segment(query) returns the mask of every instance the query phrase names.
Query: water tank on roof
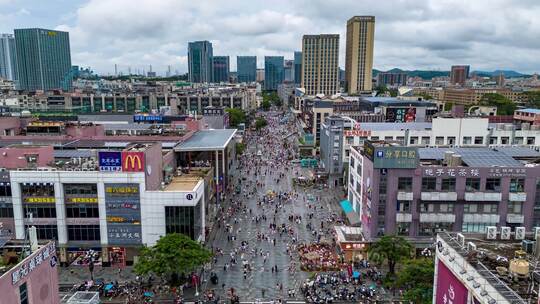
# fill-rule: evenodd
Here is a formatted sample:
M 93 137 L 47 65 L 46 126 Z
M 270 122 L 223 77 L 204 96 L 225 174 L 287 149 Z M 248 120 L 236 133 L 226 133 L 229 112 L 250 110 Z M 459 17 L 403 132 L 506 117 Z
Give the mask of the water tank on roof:
M 444 163 L 448 165 L 449 163 L 450 165 L 452 155 L 454 155 L 454 152 L 452 151 L 445 151 L 444 154 Z
M 449 166 L 453 167 L 457 167 L 462 165 L 462 156 L 458 154 L 453 154 L 451 157 L 450 165 Z

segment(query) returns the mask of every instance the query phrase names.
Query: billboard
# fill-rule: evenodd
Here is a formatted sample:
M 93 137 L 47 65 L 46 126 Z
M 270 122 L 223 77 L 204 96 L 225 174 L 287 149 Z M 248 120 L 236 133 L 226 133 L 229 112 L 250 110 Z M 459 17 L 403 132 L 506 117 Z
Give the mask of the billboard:
M 102 171 L 121 171 L 121 167 L 122 153 L 120 152 L 101 151 L 98 153 L 99 163 L 99 170 Z
M 113 245 L 119 245 L 140 244 L 142 240 L 141 235 L 140 191 L 139 190 L 139 184 L 133 183 L 105 183 L 105 196 L 108 242 Z
M 386 113 L 386 121 L 389 122 L 396 122 L 400 123 L 409 122 L 414 122 L 416 119 L 416 108 L 387 108 Z
M 458 304 L 467 304 L 468 291 L 464 284 L 459 281 L 459 280 L 444 263 L 438 260 L 437 269 L 437 280 L 436 297 L 435 304 L 445 304 L 449 303 Z
M 133 118 L 134 122 L 162 122 L 163 120 L 163 116 L 159 115 L 134 115 Z
M 127 172 L 143 172 L 145 163 L 144 164 L 145 157 L 144 152 L 122 152 L 121 158 L 122 164 L 122 171 Z
M 418 149 L 415 147 L 389 146 L 374 146 L 370 141 L 365 141 L 363 154 L 372 161 L 376 169 L 384 168 L 393 169 L 417 169 L 419 162 Z

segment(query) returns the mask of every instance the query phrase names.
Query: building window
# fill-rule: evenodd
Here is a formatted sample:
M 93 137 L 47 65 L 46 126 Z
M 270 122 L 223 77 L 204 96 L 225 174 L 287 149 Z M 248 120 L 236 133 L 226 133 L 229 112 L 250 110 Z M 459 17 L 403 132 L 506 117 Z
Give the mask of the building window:
M 504 145 L 508 145 L 509 143 L 509 137 L 501 137 L 501 144 Z
M 436 189 L 436 178 L 434 177 L 423 177 L 422 180 L 422 191 L 435 191 Z
M 479 136 L 475 137 L 474 142 L 475 145 L 482 145 L 483 143 L 483 137 L 477 137 Z
M 13 218 L 13 208 L 11 204 L 7 204 L 1 207 L 0 208 L 0 218 Z
M 357 164 L 356 171 L 359 176 L 362 176 L 362 164 L 360 162 Z
M 378 141 L 379 139 L 379 137 L 377 136 L 372 136 L 370 140 L 373 141 Z
M 396 142 L 397 140 L 400 144 L 404 145 L 405 143 L 405 141 L 403 136 L 397 136 L 396 138 Z
M 26 218 L 30 218 L 31 213 L 33 218 L 56 218 L 56 209 L 55 205 L 45 204 L 24 204 L 24 217 Z
M 66 217 L 69 218 L 99 218 L 99 209 L 97 205 L 97 204 L 88 205 L 80 204 L 81 205 L 76 204 L 76 205 L 69 204 L 67 205 L 66 206 Z
M 468 136 L 464 136 L 466 137 L 463 137 L 463 144 L 466 145 L 470 145 L 472 142 L 472 137 Z
M 492 145 L 496 145 L 498 140 L 498 138 L 496 137 L 490 137 L 490 144 Z
M 398 180 L 398 191 L 404 191 L 408 192 L 412 191 L 412 177 L 399 177 Z
M 525 144 L 530 145 L 535 145 L 535 137 L 527 137 L 527 143 Z
M 489 178 L 487 179 L 486 180 L 486 191 L 491 191 L 500 192 L 500 179 L 498 178 Z
M 355 167 L 355 159 L 352 157 L 350 157 L 350 167 L 353 168 Z
M 393 136 L 385 136 L 384 140 L 387 141 L 392 141 L 393 140 Z
M 67 227 L 68 237 L 69 241 L 100 241 L 100 225 L 68 225 Z
M 435 205 L 431 203 L 421 203 L 420 206 L 420 212 L 425 213 L 433 213 Z
M 447 139 L 447 144 L 450 145 L 455 145 L 456 141 L 456 137 L 452 137 L 454 136 L 450 137 L 450 135 Z
M 415 145 L 418 144 L 418 137 L 416 136 L 414 136 L 410 138 L 410 143 L 411 145 Z
M 480 223 L 468 222 L 464 222 L 462 226 L 462 230 L 463 232 L 476 233 L 485 233 L 488 226 L 497 226 L 498 222 L 490 223 Z
M 443 213 L 453 213 L 454 211 L 454 204 L 450 203 L 446 203 L 444 204 L 439 204 L 439 208 L 438 212 Z
M 524 192 L 524 189 L 525 179 L 516 178 L 512 178 L 510 181 L 510 189 L 509 191 L 513 193 L 520 192 Z
M 397 234 L 401 236 L 408 236 L 409 234 L 410 227 L 411 223 L 407 222 L 398 222 L 397 225 L 396 230 L 397 228 Z
M 361 185 L 359 181 L 357 181 L 356 184 L 356 191 L 358 194 L 362 194 L 361 189 Z
M 421 140 L 422 141 L 421 144 L 424 145 L 429 145 L 430 143 L 430 137 L 422 137 Z
M 409 201 L 397 201 L 397 212 L 408 213 L 410 213 L 411 210 L 410 209 L 411 202 Z
M 0 183 L 0 197 L 11 197 L 12 195 L 10 183 Z
M 455 185 L 456 181 L 455 178 L 443 178 L 441 184 L 441 191 L 445 191 L 454 192 L 455 190 Z
M 466 192 L 469 192 L 480 191 L 480 178 L 467 178 L 466 181 Z
M 435 140 L 435 145 L 444 145 L 444 137 L 438 136 L 437 136 Z
M 471 213 L 490 214 L 497 214 L 498 212 L 498 204 L 480 204 L 472 203 L 470 204 L 464 204 L 464 213 Z
M 419 226 L 419 236 L 433 236 L 437 234 L 438 233 L 446 231 L 452 231 L 452 223 L 437 223 L 427 222 L 425 223 L 420 223 Z
M 22 304 L 27 304 L 29 303 L 28 296 L 27 283 L 25 282 L 19 286 L 20 302 Z
M 522 214 L 522 212 L 523 202 L 514 202 L 512 201 L 508 203 L 508 213 L 511 214 Z
M 40 240 L 56 240 L 58 237 L 57 226 L 55 225 L 33 225 L 36 227 L 37 237 Z M 30 226 L 26 225 L 26 229 L 30 229 Z
M 201 222 L 195 218 L 196 214 L 195 209 L 199 207 L 170 206 L 165 206 L 165 217 L 166 232 L 167 234 L 174 233 L 180 233 L 188 236 L 193 239 L 195 238 L 195 227 L 196 223 Z

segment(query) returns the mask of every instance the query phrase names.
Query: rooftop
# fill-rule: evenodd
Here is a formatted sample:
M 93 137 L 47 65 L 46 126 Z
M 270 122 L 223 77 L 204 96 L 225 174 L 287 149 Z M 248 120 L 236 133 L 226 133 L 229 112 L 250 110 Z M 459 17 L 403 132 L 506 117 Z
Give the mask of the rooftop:
M 463 163 L 470 167 L 491 167 L 495 166 L 512 167 L 522 167 L 523 163 L 513 158 L 510 152 L 506 153 L 488 148 L 420 148 L 418 149 L 420 160 L 443 160 L 445 157 L 445 152 L 451 151 L 458 155 L 460 155 Z
M 177 176 L 173 177 L 170 183 L 165 187 L 164 191 L 193 191 L 193 190 L 202 178 L 200 176 L 194 175 L 183 175 L 181 176 Z
M 529 113 L 536 114 L 540 114 L 540 109 L 531 108 L 527 108 L 525 109 L 519 109 L 515 111 L 517 111 Z
M 187 140 L 181 143 L 175 147 L 175 151 L 179 152 L 194 151 L 212 151 L 225 149 L 233 137 L 237 130 L 235 129 L 217 129 L 213 130 L 202 130 L 197 132 Z

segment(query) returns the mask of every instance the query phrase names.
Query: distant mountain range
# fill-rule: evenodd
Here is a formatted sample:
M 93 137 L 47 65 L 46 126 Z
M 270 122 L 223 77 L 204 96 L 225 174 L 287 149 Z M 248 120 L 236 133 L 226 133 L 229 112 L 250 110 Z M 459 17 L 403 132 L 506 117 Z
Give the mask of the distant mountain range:
M 404 70 L 397 68 L 392 69 L 385 72 L 394 72 L 394 73 L 401 72 L 407 73 L 408 76 L 413 77 L 419 77 L 426 80 L 431 79 L 435 77 L 448 76 L 450 75 L 450 71 L 440 71 L 418 70 Z M 507 78 L 526 77 L 531 75 L 524 74 L 511 70 L 496 70 L 491 72 L 487 71 L 473 71 L 469 74 L 475 73 L 481 77 L 490 77 L 498 75 L 503 73 L 506 79 Z M 375 78 L 379 72 L 384 72 L 373 68 L 373 75 Z

